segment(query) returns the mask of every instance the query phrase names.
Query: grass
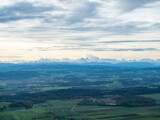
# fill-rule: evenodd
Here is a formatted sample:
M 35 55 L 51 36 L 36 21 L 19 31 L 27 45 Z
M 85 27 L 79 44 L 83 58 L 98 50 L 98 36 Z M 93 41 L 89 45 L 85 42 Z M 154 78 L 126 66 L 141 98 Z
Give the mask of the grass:
M 72 116 L 75 116 L 80 117 L 80 115 L 81 114 L 77 113 L 71 111 L 72 107 L 73 107 L 80 101 L 82 100 L 49 100 L 51 101 L 47 101 L 43 103 L 37 104 L 34 105 L 33 108 L 25 110 L 26 111 L 20 111 L 20 107 L 18 111 L 17 110 L 11 111 L 0 112 L 0 120 L 32 120 L 34 118 L 38 118 L 35 120 L 51 120 L 53 119 L 53 115 L 49 115 L 48 112 L 54 112 L 58 115 L 68 117 L 68 118 Z M 4 103 L 0 103 L 3 105 L 4 105 Z
M 154 116 L 157 116 L 160 120 L 160 108 L 159 106 L 155 106 L 139 107 L 114 107 L 110 106 L 112 107 L 105 106 L 107 107 L 103 106 L 77 106 L 75 109 L 75 111 L 80 113 L 86 116 L 90 116 L 88 117 L 93 118 L 104 120 L 106 119 L 108 120 L 112 120 L 129 119 L 137 120 L 141 120 L 148 118 L 146 119 L 159 120 Z
M 78 100 L 50 100 L 43 103 L 37 104 L 34 105 L 32 109 L 29 109 L 25 111 L 10 111 L 0 112 L 0 120 L 31 120 L 34 118 L 38 118 L 35 120 L 52 120 L 54 116 L 50 114 L 49 113 L 49 112 L 53 112 L 57 115 L 63 116 L 67 118 L 75 118 L 76 120 L 80 120 L 83 118 L 87 118 L 87 120 L 97 120 L 95 119 L 102 120 L 119 120 L 123 119 L 130 120 L 159 120 L 160 118 L 160 106 L 156 106 L 138 107 L 131 107 L 111 106 L 79 106 L 76 104 L 82 100 L 80 99 L 76 99 Z M 151 96 L 158 100 L 159 100 L 158 94 L 152 94 Z M 4 103 L 0 103 L 1 105 L 6 104 Z M 150 95 L 146 96 L 148 97 Z
M 142 95 L 140 96 L 151 98 L 155 100 L 156 100 L 157 103 L 160 104 L 160 93 L 156 93 L 158 94 L 152 94 Z
M 38 90 L 43 91 L 58 90 L 61 89 L 67 89 L 72 87 L 64 87 L 56 86 L 54 87 L 46 87 L 38 88 Z
M 9 102 L 0 102 L 0 108 L 6 106 L 7 106 L 11 103 Z

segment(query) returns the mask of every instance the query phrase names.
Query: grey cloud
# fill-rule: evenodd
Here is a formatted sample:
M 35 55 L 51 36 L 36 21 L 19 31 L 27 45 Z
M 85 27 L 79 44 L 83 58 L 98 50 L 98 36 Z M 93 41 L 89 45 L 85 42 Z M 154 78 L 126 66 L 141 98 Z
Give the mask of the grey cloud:
M 34 50 L 43 51 L 47 51 L 60 50 L 88 50 L 89 49 L 87 45 L 85 47 L 79 46 L 73 47 L 75 46 L 60 46 L 46 47 L 37 47 L 34 49 L 28 51 L 30 51 Z
M 154 30 L 160 30 L 160 23 L 155 23 L 157 24 L 154 24 L 150 27 Z
M 136 22 L 131 22 L 127 23 L 124 25 L 109 26 L 107 25 L 102 26 L 103 23 L 97 23 L 101 25 L 101 26 L 100 28 L 97 24 L 97 27 L 91 27 L 93 26 L 85 27 L 87 26 L 76 27 L 64 28 L 61 30 L 65 30 L 80 31 L 107 31 L 111 33 L 112 35 L 115 34 L 122 34 L 120 35 L 125 34 L 133 34 L 141 32 L 143 32 L 149 29 L 150 28 L 144 27 L 146 28 L 139 28 L 136 26 L 142 23 Z
M 71 42 L 71 41 L 67 43 L 65 43 L 65 45 L 60 46 L 56 46 L 42 47 L 38 47 L 34 48 L 34 50 L 43 51 L 61 50 L 82 50 L 99 51 L 159 51 L 160 49 L 154 48 L 123 48 L 125 49 L 119 48 L 121 49 L 116 48 L 115 49 L 113 48 L 100 47 L 102 48 L 97 47 L 97 45 L 113 44 L 126 43 L 137 43 L 135 42 L 140 43 L 159 43 L 160 41 L 160 40 L 129 40 L 113 41 L 104 41 L 98 42 L 100 41 L 85 40 L 87 39 L 83 40 L 83 39 L 81 40 L 76 40 L 77 42 L 75 43 L 70 44 Z M 79 41 L 83 41 L 82 42 L 78 42 Z
M 97 39 L 94 37 L 85 37 L 81 36 L 83 37 L 74 37 L 67 40 L 71 40 L 80 41 L 85 41 Z
M 96 51 L 160 51 L 160 49 L 152 48 L 133 48 L 121 49 L 123 48 L 118 49 L 114 49 L 110 48 L 111 49 L 103 48 L 94 48 L 89 50 Z
M 71 18 L 70 16 L 67 20 L 67 23 L 73 24 L 84 21 L 86 18 L 90 18 L 98 16 L 97 15 L 97 10 L 96 10 L 99 5 L 99 3 L 93 2 L 85 2 L 84 4 L 75 10 L 73 12 L 71 16 Z
M 133 10 L 137 8 L 139 8 L 145 5 L 145 4 L 155 2 L 160 0 L 118 0 L 122 5 L 123 8 L 121 9 L 124 9 L 124 12 L 128 12 Z
M 18 20 L 23 19 L 30 19 L 37 18 L 41 18 L 45 17 L 43 16 L 43 12 L 54 10 L 55 8 L 54 6 L 50 7 L 52 6 L 47 7 L 43 6 L 45 7 L 40 6 L 42 7 L 38 6 L 35 6 L 31 3 L 27 2 L 21 2 L 17 3 L 11 6 L 7 6 L 2 8 L 0 8 L 0 22 L 6 22 Z
M 97 48 L 96 46 L 92 46 L 91 48 L 91 46 L 87 46 L 86 44 L 86 46 L 80 45 L 78 46 L 74 47 L 76 46 L 60 46 L 46 47 L 36 47 L 35 49 L 39 51 L 45 51 L 60 50 L 82 50 L 97 51 L 160 51 L 160 49 L 154 48 L 118 48 L 120 49 L 114 48 L 107 48 L 101 47 L 103 48 Z
M 118 41 L 103 41 L 98 43 L 132 43 L 139 42 L 146 43 L 150 42 L 150 43 L 154 42 L 158 42 L 156 43 L 160 42 L 160 40 L 122 40 Z
M 102 5 L 100 3 L 94 2 L 85 1 L 77 8 L 71 10 L 72 14 L 71 15 L 67 13 L 64 12 L 68 11 L 63 9 L 56 6 L 56 4 L 51 6 L 34 6 L 33 3 L 26 2 L 22 2 L 14 4 L 14 5 L 1 8 L 0 9 L 0 21 L 1 23 L 4 22 L 14 21 L 24 19 L 31 19 L 38 18 L 43 20 L 43 22 L 49 24 L 49 26 L 48 27 L 44 27 L 40 26 L 34 27 L 29 29 L 30 32 L 49 31 L 56 30 L 55 27 L 58 26 L 58 30 L 72 31 L 108 31 L 112 33 L 113 34 L 131 34 L 143 31 L 147 29 L 148 28 L 137 28 L 136 25 L 141 23 L 137 22 L 133 22 L 127 23 L 124 25 L 110 26 L 110 27 L 106 25 L 102 26 L 103 22 L 95 23 L 96 25 L 97 23 L 97 27 L 93 27 L 91 26 L 87 27 L 88 22 L 85 22 L 85 19 L 93 19 L 91 18 L 99 19 L 98 12 L 99 12 L 97 8 L 98 8 Z M 44 12 L 49 11 L 53 11 L 56 10 L 62 10 L 64 13 L 64 15 L 60 15 L 56 16 L 48 15 L 44 14 Z M 134 3 L 135 5 L 138 4 L 144 4 L 150 1 L 147 0 L 144 0 L 144 2 L 136 0 Z M 120 0 L 124 2 L 121 3 L 129 4 L 127 6 L 131 4 L 131 0 Z M 84 25 L 76 26 L 73 25 L 76 23 L 80 23 L 78 22 L 83 22 Z M 102 27 L 100 27 L 98 25 L 99 23 Z M 69 15 L 70 17 L 68 18 L 67 16 Z
M 110 51 L 159 51 L 159 49 L 153 48 L 135 48 L 133 49 L 114 49 Z
M 143 30 L 145 28 L 141 29 L 136 27 L 136 24 L 133 23 L 131 26 L 131 24 L 127 24 L 122 26 L 118 25 L 118 26 L 102 28 L 104 31 L 109 31 L 113 33 L 120 34 L 131 34 L 136 33 Z
M 35 6 L 31 3 L 27 2 L 23 2 L 17 3 L 11 6 L 0 8 L 0 22 L 7 22 L 16 20 L 25 19 L 42 18 L 45 23 L 47 23 L 48 24 L 44 27 L 42 22 L 41 26 L 31 27 L 27 33 L 28 34 L 23 34 L 24 37 L 32 39 L 39 42 L 40 41 L 52 41 L 52 38 L 57 38 L 57 40 L 62 41 L 69 40 L 67 41 L 73 40 L 78 42 L 79 41 L 85 41 L 84 45 L 78 45 L 82 47 L 85 46 L 93 46 L 93 42 L 92 44 L 91 41 L 95 41 L 94 45 L 96 44 L 109 43 L 107 44 L 118 43 L 123 43 L 142 42 L 160 42 L 160 40 L 131 40 L 111 41 L 107 41 L 99 42 L 99 37 L 105 38 L 108 34 L 107 35 L 101 36 L 96 35 L 98 34 L 94 34 L 88 37 L 83 37 L 83 34 L 81 37 L 77 37 L 73 38 L 73 36 L 63 36 L 64 31 L 66 35 L 67 31 L 69 33 L 77 31 L 80 33 L 81 31 L 85 32 L 92 31 L 99 31 L 103 33 L 104 34 L 108 32 L 109 32 L 109 35 L 115 36 L 113 35 L 119 35 L 130 34 L 143 32 L 149 28 L 137 28 L 137 24 L 138 25 L 142 23 L 140 21 L 130 22 L 123 24 L 114 25 L 114 22 L 109 25 L 108 25 L 101 21 L 97 23 L 91 23 L 98 27 L 87 26 L 88 22 L 85 22 L 85 19 L 90 19 L 94 18 L 96 19 L 100 19 L 98 15 L 98 8 L 101 7 L 101 4 L 96 2 L 92 2 L 86 1 L 88 2 L 81 0 L 83 1 L 81 5 L 77 8 L 73 9 L 71 8 L 72 15 L 68 18 L 67 17 L 68 14 L 64 15 L 60 15 L 56 17 L 51 16 L 53 15 L 45 16 L 44 17 L 44 12 L 58 10 L 61 8 L 57 8 L 56 5 L 48 6 Z M 119 1 L 127 6 L 127 8 L 129 12 L 129 8 L 134 9 L 142 6 L 148 3 L 158 1 L 156 0 L 117 0 Z M 78 23 L 83 21 L 82 25 L 77 26 L 73 23 Z M 159 25 L 158 24 L 155 24 L 154 27 L 157 27 L 157 31 L 159 27 Z M 60 31 L 55 36 L 54 31 Z M 51 20 L 54 19 L 54 18 L 58 20 L 54 22 Z M 39 33 L 39 31 L 43 31 L 43 34 Z M 64 37 L 67 39 L 60 38 L 60 36 Z M 107 23 L 107 17 L 106 19 L 106 23 Z M 112 16 L 112 12 L 111 10 L 111 14 Z M 67 45 L 69 44 L 63 43 Z M 61 11 L 65 12 L 64 10 Z M 40 49 L 43 50 L 45 49 Z

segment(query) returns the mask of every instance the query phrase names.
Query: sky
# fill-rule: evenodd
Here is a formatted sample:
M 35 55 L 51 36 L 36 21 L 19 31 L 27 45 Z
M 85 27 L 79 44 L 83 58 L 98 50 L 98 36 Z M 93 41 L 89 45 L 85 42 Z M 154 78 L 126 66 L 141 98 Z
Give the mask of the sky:
M 64 58 L 77 59 L 91 55 L 101 58 L 122 59 L 141 59 L 145 58 L 156 59 L 160 59 L 160 0 L 0 0 L 0 61 L 31 60 L 36 60 L 44 58 L 47 59 L 59 59 Z

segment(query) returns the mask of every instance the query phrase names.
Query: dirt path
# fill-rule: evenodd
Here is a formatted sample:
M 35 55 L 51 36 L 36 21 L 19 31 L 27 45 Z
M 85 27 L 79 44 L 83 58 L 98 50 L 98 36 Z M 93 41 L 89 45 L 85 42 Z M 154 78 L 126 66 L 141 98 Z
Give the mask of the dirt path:
M 72 112 L 77 105 L 75 105 L 71 108 L 71 112 Z

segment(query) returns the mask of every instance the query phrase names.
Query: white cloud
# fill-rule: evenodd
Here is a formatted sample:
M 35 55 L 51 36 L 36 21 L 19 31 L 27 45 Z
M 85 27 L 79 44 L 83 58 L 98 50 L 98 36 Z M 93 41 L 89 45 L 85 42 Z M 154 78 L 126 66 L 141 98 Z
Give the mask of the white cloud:
M 1 0 L 0 11 L 0 41 L 3 46 L 3 51 L 7 51 L 4 53 L 10 55 L 8 51 L 12 48 L 8 47 L 8 45 L 13 45 L 15 50 L 15 54 L 19 53 L 23 54 L 29 50 L 35 50 L 40 57 L 41 55 L 37 48 L 48 51 L 47 57 L 54 51 L 76 51 L 85 50 L 81 53 L 81 57 L 82 56 L 86 55 L 88 51 L 92 51 L 92 54 L 98 55 L 98 49 L 101 56 L 105 56 L 105 50 L 108 51 L 113 52 L 112 50 L 116 49 L 129 50 L 133 50 L 135 53 L 135 58 L 137 58 L 137 51 L 135 51 L 139 49 L 155 51 L 155 55 L 159 56 L 156 50 L 160 47 L 159 44 L 144 41 L 147 40 L 159 40 L 160 36 L 160 14 L 159 16 L 160 8 L 160 0 L 152 0 L 154 1 L 146 0 L 141 1 L 137 0 L 133 1 L 129 0 L 69 0 L 44 0 Z M 136 42 L 127 42 L 127 40 L 136 40 L 144 40 L 143 45 Z M 121 41 L 126 39 L 126 43 L 116 42 L 104 42 L 107 41 Z M 74 58 L 75 54 L 68 55 L 68 57 Z M 18 51 L 22 46 L 24 47 L 22 52 Z M 128 55 L 127 50 L 123 57 Z M 29 44 L 33 44 L 30 47 Z M 55 55 L 56 58 L 59 55 Z

